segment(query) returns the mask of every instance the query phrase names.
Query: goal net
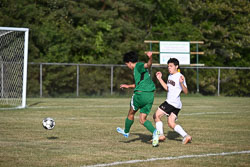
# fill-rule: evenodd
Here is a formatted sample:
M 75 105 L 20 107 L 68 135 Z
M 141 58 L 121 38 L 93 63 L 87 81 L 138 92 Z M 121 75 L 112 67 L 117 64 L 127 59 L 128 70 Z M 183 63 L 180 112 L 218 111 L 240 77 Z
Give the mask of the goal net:
M 0 27 L 0 109 L 13 108 L 25 108 L 26 104 L 26 97 L 27 71 L 28 49 L 28 37 L 29 29 L 25 28 Z

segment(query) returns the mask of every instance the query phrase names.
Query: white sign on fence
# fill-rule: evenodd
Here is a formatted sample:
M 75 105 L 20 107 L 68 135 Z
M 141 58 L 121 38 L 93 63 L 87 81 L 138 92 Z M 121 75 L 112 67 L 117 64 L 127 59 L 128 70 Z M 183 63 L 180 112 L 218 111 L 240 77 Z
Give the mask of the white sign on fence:
M 160 64 L 167 64 L 168 60 L 171 58 L 177 58 L 179 61 L 181 66 L 182 65 L 189 65 L 190 63 L 190 42 L 185 42 L 167 41 L 160 41 Z

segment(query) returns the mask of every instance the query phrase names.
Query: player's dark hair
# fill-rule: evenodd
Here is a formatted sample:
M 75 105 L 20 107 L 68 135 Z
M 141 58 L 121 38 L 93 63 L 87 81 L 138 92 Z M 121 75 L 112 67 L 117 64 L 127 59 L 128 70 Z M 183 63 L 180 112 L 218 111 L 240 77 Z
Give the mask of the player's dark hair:
M 126 63 L 130 62 L 134 63 L 138 61 L 138 57 L 136 53 L 134 51 L 130 51 L 130 52 L 124 54 L 123 59 L 124 62 Z
M 178 70 L 180 68 L 178 59 L 174 58 L 171 58 L 169 59 L 167 64 L 172 63 L 176 66 L 178 65 Z

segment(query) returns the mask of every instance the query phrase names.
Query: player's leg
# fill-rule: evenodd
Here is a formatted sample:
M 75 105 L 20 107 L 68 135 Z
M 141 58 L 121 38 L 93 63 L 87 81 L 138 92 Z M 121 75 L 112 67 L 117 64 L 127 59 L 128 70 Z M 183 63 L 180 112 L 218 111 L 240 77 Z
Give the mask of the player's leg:
M 139 118 L 140 116 L 140 120 L 141 126 L 142 124 L 145 128 L 146 126 L 146 129 L 152 133 L 152 135 L 155 130 L 155 128 L 152 124 L 151 121 L 147 120 L 147 114 L 143 113 L 140 113 Z
M 152 125 L 151 121 L 150 121 L 145 118 L 147 118 L 147 114 L 143 113 L 140 113 L 140 123 L 146 127 L 146 129 L 152 133 L 153 135 L 152 143 L 153 147 L 154 147 L 158 146 L 159 140 L 159 136 L 160 132 Z
M 168 118 L 168 124 L 170 128 L 171 128 L 183 137 L 183 144 L 188 144 L 186 143 L 191 142 L 192 138 L 191 136 L 187 134 L 181 126 L 177 124 L 176 124 L 175 120 L 176 121 L 177 116 L 172 112 Z
M 124 129 L 125 133 L 129 133 L 130 129 L 134 122 L 134 116 L 137 111 L 134 110 L 133 107 L 130 107 L 130 109 L 127 117 L 125 121 L 125 131 Z
M 141 99 L 141 104 L 145 104 L 143 106 L 140 110 L 140 123 L 146 127 L 153 135 L 152 143 L 153 147 L 154 147 L 158 146 L 159 140 L 159 136 L 160 132 L 155 128 L 154 127 L 150 121 L 146 119 L 148 114 L 150 113 L 153 104 L 154 98 L 154 94 L 152 93 L 145 93 L 145 94 Z
M 161 110 L 159 107 L 153 116 L 156 126 L 156 129 L 160 132 L 159 141 L 164 141 L 166 138 L 163 131 L 163 124 L 161 120 L 161 117 L 167 114 L 162 110 Z
M 164 135 L 163 128 L 163 124 L 161 120 L 161 117 L 164 115 L 169 116 L 171 113 L 173 107 L 170 105 L 165 101 L 158 107 L 158 108 L 154 119 L 156 123 L 156 127 L 159 131 L 160 130 L 161 135 L 160 136 L 159 140 L 164 140 L 167 138 Z
M 149 115 L 150 114 L 154 99 L 154 93 L 152 92 L 144 92 L 137 96 L 139 97 L 138 100 L 137 100 L 140 107 L 140 123 L 146 127 L 148 131 L 149 130 L 152 133 L 154 133 L 155 129 L 151 122 L 148 120 L 147 119 L 147 115 Z
M 135 94 L 134 94 L 131 99 L 130 105 L 130 109 L 128 113 L 128 115 L 125 121 L 125 129 L 123 129 L 119 127 L 117 127 L 117 132 L 123 134 L 126 138 L 130 135 L 129 134 L 130 129 L 134 122 L 134 116 L 138 109 L 138 108 L 135 98 L 136 97 Z
M 119 127 L 117 127 L 117 132 L 123 134 L 126 138 L 130 135 L 129 134 L 130 129 L 134 122 L 134 116 L 136 112 L 136 111 L 133 110 L 133 107 L 130 107 L 130 109 L 128 113 L 128 115 L 125 121 L 125 129 L 123 129 Z

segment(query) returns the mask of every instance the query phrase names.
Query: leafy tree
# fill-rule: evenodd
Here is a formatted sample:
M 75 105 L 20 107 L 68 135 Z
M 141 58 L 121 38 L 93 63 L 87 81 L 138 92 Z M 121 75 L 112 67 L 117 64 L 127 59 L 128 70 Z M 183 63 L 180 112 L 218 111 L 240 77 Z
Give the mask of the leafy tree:
M 203 63 L 207 66 L 250 66 L 250 36 L 249 23 L 250 17 L 249 13 L 250 9 L 250 5 L 249 1 L 236 0 L 232 1 L 228 0 L 185 0 L 181 1 L 171 0 L 87 0 L 82 1 L 74 0 L 0 0 L 0 25 L 8 27 L 27 27 L 30 29 L 29 52 L 29 62 L 36 62 L 94 63 L 109 64 L 122 64 L 122 55 L 129 50 L 134 50 L 138 52 L 140 61 L 146 61 L 147 57 L 144 55 L 144 51 L 148 50 L 147 45 L 144 44 L 143 40 L 169 40 L 188 41 L 201 40 L 205 42 L 201 49 L 206 53 L 199 58 L 199 62 Z M 58 74 L 49 75 L 44 78 L 44 92 L 55 92 L 61 90 L 73 91 L 74 85 L 67 83 L 76 79 L 71 76 L 60 74 L 74 71 L 69 70 L 67 71 L 52 67 L 45 70 L 57 72 Z M 247 78 L 244 78 L 240 72 L 225 72 L 225 75 L 230 75 L 238 80 L 237 84 L 232 84 L 231 90 L 224 89 L 224 94 L 229 95 L 235 94 L 240 95 L 249 95 L 249 88 L 240 88 L 235 85 L 243 83 L 249 85 Z M 204 94 L 215 94 L 216 83 L 214 73 L 207 71 L 201 73 L 201 78 L 204 77 L 200 84 Z M 103 83 L 102 79 L 91 79 L 85 82 L 91 85 L 95 85 L 97 81 L 103 84 L 98 84 L 90 91 L 94 94 L 102 94 L 111 88 L 103 85 L 109 85 L 109 79 Z M 92 74 L 99 78 L 103 77 L 101 73 L 98 69 L 91 69 L 87 75 L 91 76 Z M 50 77 L 64 77 L 65 85 L 56 80 L 54 80 Z M 36 79 L 30 79 L 30 85 L 38 85 Z M 131 75 L 125 70 L 121 69 L 120 74 L 127 75 Z M 60 87 L 58 89 L 48 86 L 52 83 Z M 35 75 L 30 74 L 28 75 L 38 77 L 34 70 L 29 71 Z M 195 62 L 196 57 L 191 55 L 191 62 Z M 190 84 L 194 83 L 195 80 L 192 74 Z M 81 90 L 87 92 L 88 85 L 85 89 L 84 85 Z M 123 79 L 115 80 L 118 84 Z M 117 84 L 113 89 L 118 90 Z M 130 76 L 124 76 L 128 80 Z M 229 81 L 225 79 L 222 83 Z M 70 88 L 65 88 L 67 84 Z M 31 92 L 35 90 L 30 88 Z

